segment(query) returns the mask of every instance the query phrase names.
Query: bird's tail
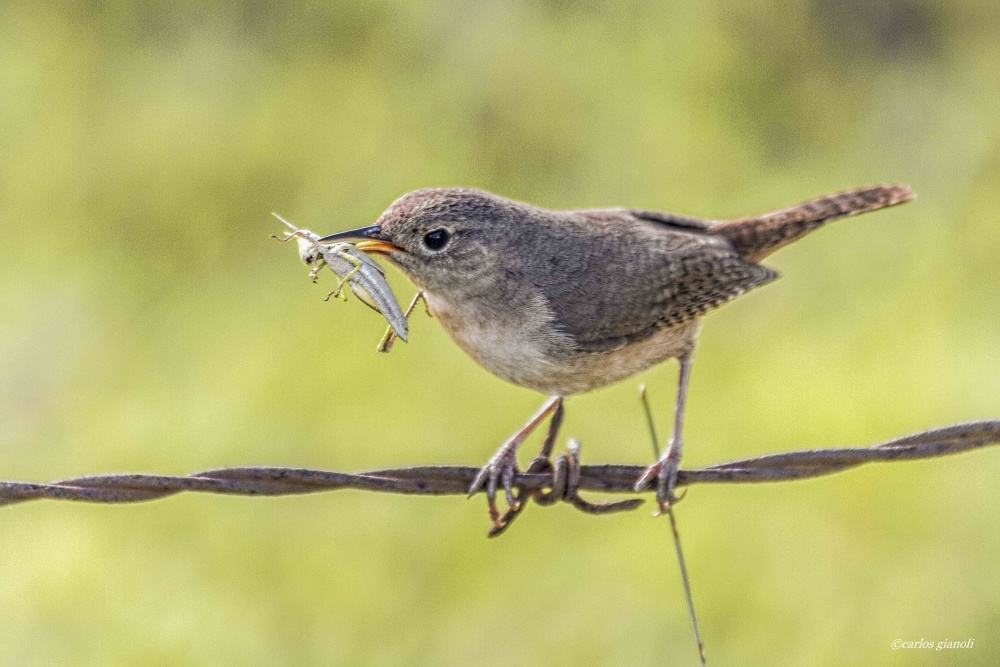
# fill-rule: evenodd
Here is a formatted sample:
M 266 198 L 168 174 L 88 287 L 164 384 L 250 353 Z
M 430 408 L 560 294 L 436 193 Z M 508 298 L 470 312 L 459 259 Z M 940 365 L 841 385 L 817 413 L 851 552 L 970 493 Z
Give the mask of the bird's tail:
M 891 184 L 866 187 L 825 196 L 782 210 L 758 216 L 716 223 L 711 231 L 729 240 L 740 255 L 751 261 L 757 261 L 833 219 L 855 215 L 910 201 L 916 196 L 907 185 Z

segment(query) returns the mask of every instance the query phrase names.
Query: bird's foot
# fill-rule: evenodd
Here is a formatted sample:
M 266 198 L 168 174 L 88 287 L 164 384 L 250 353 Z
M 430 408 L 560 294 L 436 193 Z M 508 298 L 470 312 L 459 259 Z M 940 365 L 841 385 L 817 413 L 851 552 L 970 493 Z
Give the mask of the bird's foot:
M 516 456 L 517 447 L 521 442 L 512 440 L 504 443 L 482 468 L 474 479 L 468 490 L 469 497 L 485 488 L 490 518 L 496 528 L 502 525 L 501 516 L 496 503 L 496 494 L 498 486 L 502 484 L 509 508 L 514 511 L 519 510 L 520 503 L 514 494 L 513 487 L 514 477 L 518 471 Z
M 496 530 L 502 528 L 509 515 L 516 515 L 521 506 L 521 500 L 515 495 L 513 487 L 518 470 L 516 456 L 518 447 L 542 421 L 551 414 L 552 418 L 549 425 L 549 430 L 542 448 L 541 456 L 548 459 L 562 420 L 562 397 L 555 396 L 547 400 L 537 412 L 516 432 L 502 445 L 475 477 L 469 487 L 468 493 L 470 497 L 484 488 L 487 495 L 489 514 Z M 497 487 L 502 484 L 504 489 L 507 503 L 509 508 L 507 513 L 502 517 L 496 505 L 496 497 Z
M 675 447 L 672 441 L 660 459 L 645 469 L 634 485 L 635 492 L 643 491 L 655 478 L 656 482 L 656 498 L 659 509 L 658 514 L 667 512 L 675 503 L 682 499 L 684 495 L 676 496 L 675 491 L 679 474 L 679 447 Z

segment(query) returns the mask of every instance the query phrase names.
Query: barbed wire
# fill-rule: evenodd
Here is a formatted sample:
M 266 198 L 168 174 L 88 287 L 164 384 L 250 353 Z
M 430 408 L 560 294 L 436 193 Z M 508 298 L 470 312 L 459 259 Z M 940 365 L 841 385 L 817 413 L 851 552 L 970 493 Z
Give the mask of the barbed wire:
M 188 492 L 251 496 L 284 496 L 347 489 L 415 495 L 465 495 L 479 467 L 457 465 L 391 467 L 352 473 L 293 467 L 234 467 L 213 469 L 182 476 L 146 474 L 98 474 L 44 483 L 13 481 L 0 482 L 0 505 L 11 505 L 32 500 L 47 499 L 104 503 L 136 503 Z M 979 420 L 922 431 L 868 447 L 852 447 L 799 450 L 770 454 L 697 468 L 680 470 L 678 486 L 711 483 L 739 483 L 785 481 L 822 476 L 869 463 L 933 458 L 1000 444 L 1000 420 Z M 634 493 L 633 486 L 644 468 L 638 465 L 604 464 L 579 464 L 579 443 L 571 440 L 567 452 L 553 460 L 534 458 L 525 471 L 516 473 L 514 485 L 518 490 L 519 507 L 509 510 L 502 527 L 491 530 L 491 536 L 500 534 L 531 498 L 543 506 L 564 500 L 587 513 L 605 513 L 634 509 L 644 502 L 640 498 L 597 503 L 580 498 L 579 492 Z

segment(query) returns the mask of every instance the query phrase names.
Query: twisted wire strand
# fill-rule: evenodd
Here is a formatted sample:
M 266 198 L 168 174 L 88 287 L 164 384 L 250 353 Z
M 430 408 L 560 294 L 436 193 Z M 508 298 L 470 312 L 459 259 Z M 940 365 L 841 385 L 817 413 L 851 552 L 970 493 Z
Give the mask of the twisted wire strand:
M 182 476 L 143 474 L 107 474 L 84 476 L 47 483 L 0 481 L 0 506 L 40 499 L 49 499 L 104 503 L 136 503 L 188 492 L 254 496 L 294 495 L 344 489 L 419 495 L 464 495 L 480 468 L 460 465 L 438 465 L 379 469 L 352 473 L 293 467 L 242 467 L 213 469 Z M 981 420 L 926 430 L 873 446 L 799 450 L 765 455 L 698 468 L 680 470 L 678 485 L 783 481 L 815 477 L 874 462 L 927 459 L 1000 444 L 1000 420 Z M 568 452 L 551 461 L 542 457 L 534 459 L 526 472 L 517 472 L 513 483 L 525 500 L 532 498 L 543 505 L 566 500 L 583 511 L 596 514 L 635 508 L 642 501 L 634 499 L 612 503 L 591 503 L 579 497 L 578 492 L 633 493 L 633 486 L 644 467 L 636 465 L 604 464 L 580 465 L 578 443 L 572 443 Z M 510 510 L 516 515 L 524 506 Z

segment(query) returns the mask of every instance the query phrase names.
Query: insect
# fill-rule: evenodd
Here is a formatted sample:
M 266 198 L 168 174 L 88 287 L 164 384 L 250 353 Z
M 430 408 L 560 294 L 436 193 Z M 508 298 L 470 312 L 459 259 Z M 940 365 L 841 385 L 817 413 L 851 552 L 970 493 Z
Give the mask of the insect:
M 337 287 L 326 295 L 325 300 L 335 297 L 347 300 L 343 289 L 345 285 L 364 303 L 385 317 L 392 332 L 405 342 L 408 334 L 407 317 L 403 312 L 385 278 L 385 271 L 354 244 L 341 242 L 325 244 L 319 242 L 319 236 L 308 230 L 298 228 L 274 213 L 275 217 L 292 231 L 285 237 L 271 236 L 284 244 L 294 238 L 298 241 L 300 259 L 306 264 L 313 267 L 309 275 L 315 283 L 323 267 L 327 266 L 340 278 Z

